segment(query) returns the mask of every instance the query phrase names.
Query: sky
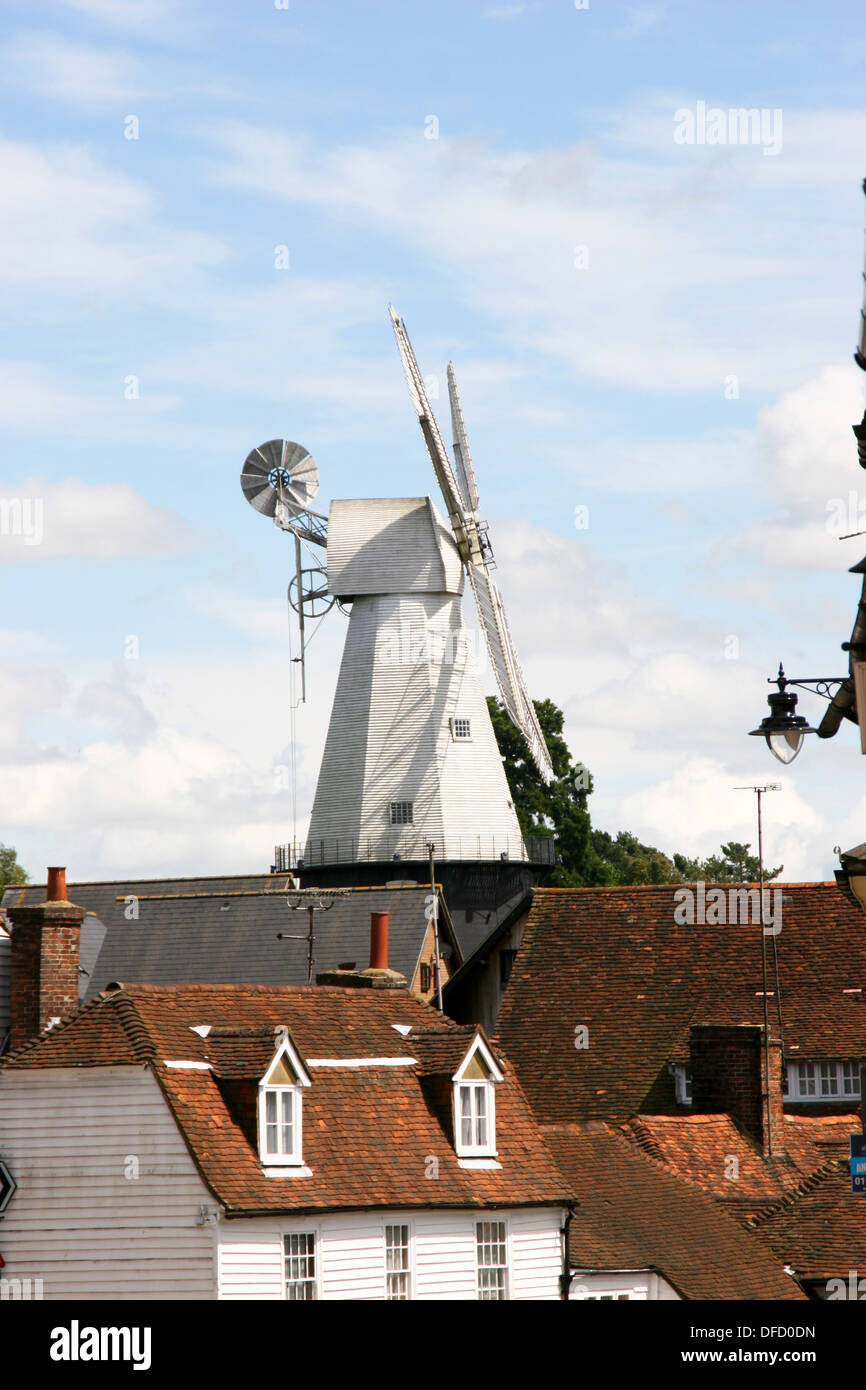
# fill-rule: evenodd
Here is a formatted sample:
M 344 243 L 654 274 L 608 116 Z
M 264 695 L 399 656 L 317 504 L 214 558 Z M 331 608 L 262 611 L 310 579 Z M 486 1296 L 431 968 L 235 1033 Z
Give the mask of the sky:
M 866 771 L 856 726 L 847 722 L 832 742 L 811 738 L 788 769 L 748 734 L 766 713 L 767 677 L 843 675 L 866 536 L 866 488 L 851 430 L 866 407 L 866 377 L 854 364 L 863 276 L 866 23 L 854 0 L 814 4 L 541 0 L 500 4 L 223 0 L 7 0 L 2 6 L 0 461 L 0 787 L 0 834 L 36 880 L 58 862 L 76 879 L 267 871 L 274 845 L 305 833 L 347 620 L 334 608 L 307 650 L 307 701 L 292 712 L 296 647 L 284 597 L 293 562 L 289 539 L 245 503 L 237 480 L 247 452 L 272 437 L 302 442 L 320 465 L 319 512 L 339 497 L 435 495 L 435 483 L 405 388 L 386 305 L 402 314 L 445 427 L 445 364 L 453 358 L 500 585 L 531 694 L 562 706 L 571 753 L 593 773 L 592 822 L 612 833 L 625 828 L 668 853 L 711 854 L 728 838 L 756 842 L 754 785 L 779 784 L 765 800 L 765 857 L 788 881 L 832 877 L 835 852 L 866 840 Z M 817 725 L 824 702 L 802 691 L 798 711 Z

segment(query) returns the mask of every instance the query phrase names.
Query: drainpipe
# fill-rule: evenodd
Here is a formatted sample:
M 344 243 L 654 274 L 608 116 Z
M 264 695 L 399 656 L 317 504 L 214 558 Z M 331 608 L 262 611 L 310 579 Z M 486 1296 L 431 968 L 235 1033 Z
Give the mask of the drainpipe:
M 562 1229 L 563 1243 L 563 1272 L 561 1276 L 561 1301 L 569 1301 L 571 1278 L 570 1233 L 570 1227 L 576 1213 L 576 1205 L 572 1204 L 567 1207 L 564 1224 Z

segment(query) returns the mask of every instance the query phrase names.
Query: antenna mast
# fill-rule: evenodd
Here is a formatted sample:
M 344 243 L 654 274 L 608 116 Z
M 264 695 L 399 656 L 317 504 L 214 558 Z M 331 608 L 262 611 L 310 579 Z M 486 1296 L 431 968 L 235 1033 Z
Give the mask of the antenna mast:
M 767 1143 L 769 1156 L 773 1156 L 772 1110 L 770 1088 L 770 1048 L 767 982 L 767 970 L 766 931 L 764 918 L 765 904 L 762 822 L 762 795 L 767 792 L 781 789 L 781 784 L 767 784 L 762 786 L 744 786 L 735 789 L 754 791 L 757 799 L 758 846 L 760 892 L 761 964 L 763 1015 L 763 1043 L 766 1102 Z M 780 1030 L 779 1043 L 781 1047 L 781 1012 L 779 1012 Z M 777 996 L 777 1001 L 780 1010 L 780 1001 Z

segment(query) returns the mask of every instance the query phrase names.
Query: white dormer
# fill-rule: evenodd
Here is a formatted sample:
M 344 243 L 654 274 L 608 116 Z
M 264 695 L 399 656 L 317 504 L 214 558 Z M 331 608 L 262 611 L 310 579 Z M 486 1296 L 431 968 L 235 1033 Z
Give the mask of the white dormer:
M 258 1088 L 258 1128 L 260 1161 L 267 1166 L 303 1166 L 302 1132 L 302 1089 L 311 1085 L 310 1075 L 290 1039 L 286 1037 L 280 1045 Z
M 483 1037 L 478 1033 L 453 1078 L 453 1092 L 455 1148 L 459 1158 L 470 1159 L 496 1159 L 495 1112 L 495 1085 L 503 1080 L 503 1075 Z

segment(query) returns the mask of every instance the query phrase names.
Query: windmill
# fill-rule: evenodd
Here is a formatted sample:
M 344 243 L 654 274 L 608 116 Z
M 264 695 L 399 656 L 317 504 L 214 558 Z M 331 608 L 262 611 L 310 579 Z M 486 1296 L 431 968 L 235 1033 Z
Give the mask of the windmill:
M 453 466 L 442 440 L 403 322 L 389 309 L 412 400 L 443 499 L 447 522 L 429 496 L 333 500 L 327 518 L 308 510 L 318 484 L 314 462 L 301 446 L 274 441 L 252 452 L 245 463 L 241 486 L 250 503 L 296 537 L 296 574 L 290 596 L 302 626 L 316 602 L 338 602 L 350 616 L 306 844 L 296 853 L 299 871 L 343 865 L 426 862 L 429 844 L 436 844 L 438 861 L 524 861 L 528 858 L 481 685 L 471 635 L 463 620 L 461 597 L 468 577 L 496 682 L 507 713 L 526 738 L 530 753 L 545 781 L 553 776 L 550 758 L 514 648 L 499 591 L 490 574 L 492 550 L 485 525 L 479 520 L 479 498 L 453 367 L 447 369 L 454 444 Z M 327 547 L 327 568 L 302 566 L 300 541 Z

